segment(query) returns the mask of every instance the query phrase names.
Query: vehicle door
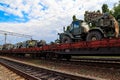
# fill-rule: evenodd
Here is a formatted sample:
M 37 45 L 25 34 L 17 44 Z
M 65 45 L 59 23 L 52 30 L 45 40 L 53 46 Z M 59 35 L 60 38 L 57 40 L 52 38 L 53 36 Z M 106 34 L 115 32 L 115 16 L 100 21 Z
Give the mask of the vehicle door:
M 75 21 L 72 23 L 73 27 L 73 35 L 77 35 L 81 34 L 80 21 Z

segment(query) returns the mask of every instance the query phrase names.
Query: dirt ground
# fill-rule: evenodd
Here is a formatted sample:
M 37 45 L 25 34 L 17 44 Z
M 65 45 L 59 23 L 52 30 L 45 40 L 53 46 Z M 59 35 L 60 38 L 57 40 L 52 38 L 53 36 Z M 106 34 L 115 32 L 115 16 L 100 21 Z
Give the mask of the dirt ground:
M 25 79 L 15 73 L 11 71 L 5 67 L 1 65 L 0 66 L 0 80 L 25 80 Z

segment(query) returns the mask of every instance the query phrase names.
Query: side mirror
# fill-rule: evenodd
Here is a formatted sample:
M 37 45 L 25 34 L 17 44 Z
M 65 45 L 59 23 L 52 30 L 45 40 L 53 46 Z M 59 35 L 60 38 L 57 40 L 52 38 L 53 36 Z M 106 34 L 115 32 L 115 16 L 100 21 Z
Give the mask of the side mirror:
M 65 27 L 63 27 L 63 31 L 65 32 Z

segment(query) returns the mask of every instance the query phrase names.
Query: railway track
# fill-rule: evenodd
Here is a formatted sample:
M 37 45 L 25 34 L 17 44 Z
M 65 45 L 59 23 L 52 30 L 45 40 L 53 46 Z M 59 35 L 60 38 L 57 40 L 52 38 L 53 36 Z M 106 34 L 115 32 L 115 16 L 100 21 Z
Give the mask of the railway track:
M 76 64 L 80 63 L 80 64 L 85 65 L 92 66 L 90 65 L 103 68 L 107 68 L 120 69 L 120 58 L 73 58 L 71 61 L 71 63 Z
M 73 58 L 69 61 L 62 59 L 64 60 L 45 60 L 52 63 L 62 63 L 66 65 L 72 65 L 76 66 L 77 64 L 77 66 L 82 65 L 93 66 L 100 67 L 106 69 L 107 68 L 108 69 L 112 69 L 110 68 L 115 69 L 120 69 L 120 58 Z
M 64 73 L 54 71 L 41 68 L 25 64 L 9 60 L 8 60 L 1 58 L 0 59 L 0 64 L 1 64 L 8 68 L 14 72 L 28 80 L 93 80 L 87 77 L 84 77 L 72 75 Z
M 83 57 L 85 58 L 72 58 L 72 61 L 87 61 L 96 62 L 94 61 L 101 62 L 106 62 L 110 63 L 108 62 L 113 63 L 120 63 L 120 57 L 114 58 L 116 57 L 111 58 L 113 57 L 102 57 L 104 58 L 100 57 L 95 57 L 97 58 L 93 57 L 94 58 L 90 57 L 92 58 L 86 57 L 87 58 Z
M 5 67 L 0 64 L 0 80 L 26 80 L 24 78 L 18 75 L 12 71 Z

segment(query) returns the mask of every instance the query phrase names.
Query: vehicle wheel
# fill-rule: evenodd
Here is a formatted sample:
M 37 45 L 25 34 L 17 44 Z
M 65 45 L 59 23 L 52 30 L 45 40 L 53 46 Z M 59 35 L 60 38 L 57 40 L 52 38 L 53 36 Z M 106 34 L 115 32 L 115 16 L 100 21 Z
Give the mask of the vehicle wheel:
M 68 43 L 72 42 L 71 38 L 67 36 L 64 36 L 62 40 L 62 43 Z
M 93 31 L 89 33 L 88 34 L 86 38 L 86 41 L 90 41 L 101 40 L 102 38 L 102 36 L 100 32 L 97 31 Z

